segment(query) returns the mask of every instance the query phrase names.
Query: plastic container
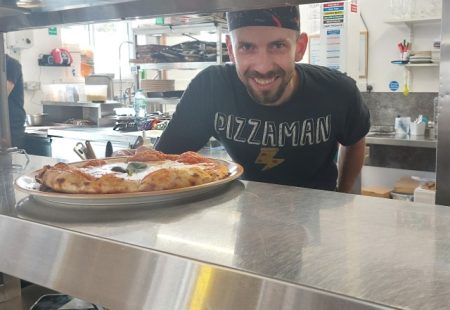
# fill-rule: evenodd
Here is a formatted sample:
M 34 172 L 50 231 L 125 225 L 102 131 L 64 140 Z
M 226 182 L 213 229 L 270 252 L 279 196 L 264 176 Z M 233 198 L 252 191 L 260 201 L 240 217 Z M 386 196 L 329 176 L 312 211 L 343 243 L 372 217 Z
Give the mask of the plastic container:
M 413 136 L 424 136 L 425 134 L 425 130 L 426 126 L 425 123 L 421 122 L 422 123 L 411 123 L 410 126 L 410 135 Z
M 98 102 L 105 102 L 107 99 L 107 90 L 108 86 L 106 85 L 85 85 L 85 91 L 86 99 L 87 101 Z
M 418 202 L 431 204 L 435 204 L 435 196 L 436 192 L 433 190 L 425 189 L 421 187 L 417 187 L 414 192 L 414 202 Z
M 391 192 L 391 195 L 392 199 L 396 200 L 411 201 L 411 202 L 414 201 L 414 195 L 412 194 L 399 193 L 395 192 Z
M 394 126 L 396 134 L 405 135 L 409 134 L 410 131 L 411 119 L 410 117 L 402 117 L 398 116 L 395 120 L 395 126 Z
M 147 112 L 147 102 L 148 102 L 147 98 L 144 94 L 142 90 L 137 90 L 134 97 L 134 105 L 135 115 L 138 117 L 142 118 L 146 116 Z

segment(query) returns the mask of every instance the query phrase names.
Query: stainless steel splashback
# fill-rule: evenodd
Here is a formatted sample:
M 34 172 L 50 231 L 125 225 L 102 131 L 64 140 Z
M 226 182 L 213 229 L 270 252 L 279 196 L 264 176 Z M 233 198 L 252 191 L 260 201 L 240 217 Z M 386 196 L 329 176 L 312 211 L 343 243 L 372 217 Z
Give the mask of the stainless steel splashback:
M 441 40 L 440 73 L 440 80 L 439 101 L 438 105 L 440 110 L 438 133 L 437 158 L 436 170 L 437 172 L 437 183 L 436 204 L 450 205 L 450 156 L 449 158 L 450 149 L 450 65 L 450 0 L 443 0 L 442 12 L 443 12 L 441 28 Z

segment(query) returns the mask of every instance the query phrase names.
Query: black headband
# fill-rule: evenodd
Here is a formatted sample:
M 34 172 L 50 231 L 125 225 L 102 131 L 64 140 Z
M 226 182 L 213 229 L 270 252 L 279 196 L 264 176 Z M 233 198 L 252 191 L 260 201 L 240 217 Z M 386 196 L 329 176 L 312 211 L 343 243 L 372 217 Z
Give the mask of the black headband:
M 284 6 L 282 7 L 278 7 L 265 9 L 247 10 L 243 11 L 227 12 L 227 18 L 229 31 L 231 31 L 238 28 L 250 26 L 268 26 L 292 29 L 298 31 L 300 30 L 299 6 Z

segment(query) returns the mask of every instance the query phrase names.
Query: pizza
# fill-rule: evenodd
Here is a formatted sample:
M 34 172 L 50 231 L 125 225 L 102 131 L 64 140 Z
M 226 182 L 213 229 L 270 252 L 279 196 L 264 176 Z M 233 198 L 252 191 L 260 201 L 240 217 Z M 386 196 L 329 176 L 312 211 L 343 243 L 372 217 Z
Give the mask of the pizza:
M 230 173 L 227 166 L 224 162 L 207 158 L 195 152 L 188 152 L 178 155 L 162 153 L 142 146 L 135 153 L 128 156 L 89 160 L 73 164 L 59 163 L 52 166 L 47 165 L 37 172 L 35 178 L 44 188 L 48 188 L 56 192 L 79 194 L 105 194 L 162 191 L 196 186 L 220 180 L 226 178 Z

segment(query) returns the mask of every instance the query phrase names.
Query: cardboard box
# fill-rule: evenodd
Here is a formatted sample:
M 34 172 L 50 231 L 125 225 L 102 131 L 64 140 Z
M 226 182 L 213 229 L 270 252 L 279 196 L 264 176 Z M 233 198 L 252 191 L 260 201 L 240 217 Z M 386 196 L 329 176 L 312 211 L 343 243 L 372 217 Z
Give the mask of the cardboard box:
M 390 188 L 378 186 L 369 186 L 367 187 L 363 187 L 361 190 L 361 194 L 366 196 L 379 197 L 386 198 L 390 198 L 390 192 L 393 190 Z

